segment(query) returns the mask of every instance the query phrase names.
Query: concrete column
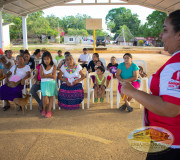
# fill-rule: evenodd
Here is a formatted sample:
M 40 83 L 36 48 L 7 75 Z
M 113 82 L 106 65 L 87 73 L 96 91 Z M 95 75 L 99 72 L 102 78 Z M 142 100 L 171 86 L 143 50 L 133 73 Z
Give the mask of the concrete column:
M 3 27 L 2 23 L 3 23 L 2 17 L 2 13 L 3 7 L 0 7 L 0 47 L 4 52 L 4 46 L 3 33 Z
M 24 49 L 28 49 L 28 45 L 27 36 L 27 23 L 26 22 L 27 16 L 22 16 L 22 22 L 23 36 L 23 45 Z

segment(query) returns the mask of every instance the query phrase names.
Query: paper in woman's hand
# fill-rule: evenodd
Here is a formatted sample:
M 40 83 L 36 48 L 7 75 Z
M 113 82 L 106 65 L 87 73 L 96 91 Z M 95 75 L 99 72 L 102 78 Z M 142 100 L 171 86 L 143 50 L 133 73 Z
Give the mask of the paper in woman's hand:
M 72 86 L 73 85 L 74 79 L 75 78 L 68 78 L 69 84 L 70 82 Z

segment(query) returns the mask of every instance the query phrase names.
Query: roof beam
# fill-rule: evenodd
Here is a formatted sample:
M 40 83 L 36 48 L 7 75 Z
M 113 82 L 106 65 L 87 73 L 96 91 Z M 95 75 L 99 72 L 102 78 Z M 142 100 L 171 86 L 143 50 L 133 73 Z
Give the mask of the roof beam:
M 175 5 L 180 4 L 180 2 L 178 2 L 172 5 L 167 7 L 166 9 L 171 8 L 173 6 L 177 6 Z
M 13 2 L 18 1 L 16 0 L 1 0 L 0 3 L 0 7 L 2 5 L 6 5 Z
M 33 9 L 32 10 L 27 12 L 23 12 L 19 14 L 21 16 L 31 14 L 31 13 L 39 11 L 45 9 L 56 6 L 60 5 L 58 4 L 66 3 L 64 2 L 65 0 L 62 0 L 62 1 L 49 4 L 42 6 L 43 7 L 37 6 L 39 8 Z M 71 0 L 67 0 L 65 1 L 68 2 L 73 1 Z M 30 1 L 28 1 L 28 2 L 29 2 Z M 26 0 L 26 1 L 27 1 L 27 0 Z
M 20 15 L 16 12 L 3 8 L 3 12 L 4 11 L 11 14 L 18 16 Z
M 109 3 L 74 3 L 62 4 L 58 5 L 61 6 L 76 6 L 89 5 L 138 5 L 134 3 L 129 2 L 131 3 L 111 3 L 107 2 Z
M 14 5 L 19 8 L 23 9 L 24 10 L 29 10 L 27 9 L 15 4 L 16 3 L 11 3 Z
M 127 2 L 128 1 L 128 4 L 126 5 L 129 5 L 129 2 L 136 3 L 134 4 L 138 5 L 150 8 L 164 12 L 169 13 L 170 11 L 162 8 L 155 5 L 150 4 L 138 1 L 138 0 L 121 0 Z

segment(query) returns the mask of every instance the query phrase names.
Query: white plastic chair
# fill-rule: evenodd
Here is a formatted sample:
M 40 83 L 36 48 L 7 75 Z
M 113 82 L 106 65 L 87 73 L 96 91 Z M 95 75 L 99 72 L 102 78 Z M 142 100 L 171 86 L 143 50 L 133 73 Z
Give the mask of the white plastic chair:
M 61 82 L 58 78 L 58 86 L 60 90 Z M 82 103 L 82 109 L 84 109 L 84 100 L 80 103 Z M 84 89 L 84 79 L 82 82 L 82 86 Z M 61 109 L 59 106 L 59 111 Z
M 143 66 L 141 67 L 145 68 L 145 73 L 147 73 L 147 65 L 145 61 L 141 60 L 133 60 L 133 64 L 134 63 L 139 66 Z M 146 86 L 146 90 L 148 94 L 148 78 L 146 77 L 143 78 L 141 78 L 141 81 L 139 90 L 143 90 L 144 82 L 145 80 Z M 119 108 L 120 98 L 121 97 L 119 92 L 118 89 L 117 90 L 117 108 Z M 119 81 L 117 79 L 117 88 L 118 88 Z M 142 108 L 142 106 L 140 103 L 140 108 Z M 134 99 L 131 100 L 134 101 Z
M 113 107 L 113 75 L 108 71 L 107 70 L 104 74 L 104 75 L 107 81 L 107 76 L 111 76 L 111 81 L 110 88 L 107 88 L 105 89 L 106 93 L 106 98 L 108 103 L 109 101 L 109 95 L 110 97 L 110 105 L 112 109 Z M 92 92 L 92 101 L 94 104 L 94 88 L 91 87 L 91 76 L 96 76 L 96 72 L 92 72 L 92 73 L 87 74 L 87 80 L 88 78 L 87 82 L 88 84 L 87 93 L 87 106 L 88 110 L 90 106 L 90 96 Z
M 147 65 L 145 61 L 141 60 L 133 60 L 133 64 L 134 63 L 138 66 L 140 66 L 144 68 L 144 71 L 147 75 Z M 148 78 L 147 77 L 143 77 L 142 79 L 141 77 L 141 81 L 140 90 L 143 90 L 143 86 L 146 85 L 146 92 L 149 93 L 148 86 Z
M 105 70 L 107 69 L 106 60 L 103 58 L 99 58 L 99 60 L 103 63 Z
M 124 62 L 124 59 L 122 58 L 117 58 L 116 61 L 116 63 L 120 64 L 120 63 Z
M 35 76 L 35 73 L 32 77 L 31 75 L 30 82 L 30 89 L 31 89 L 33 84 L 33 80 Z M 30 98 L 30 110 L 32 110 L 32 97 L 33 99 L 32 94 L 29 95 L 31 95 Z M 55 104 L 55 96 L 53 96 L 53 109 L 54 111 L 56 107 Z M 36 91 L 39 93 L 39 96 L 41 100 L 41 90 Z M 35 71 L 35 70 L 34 69 L 34 71 Z

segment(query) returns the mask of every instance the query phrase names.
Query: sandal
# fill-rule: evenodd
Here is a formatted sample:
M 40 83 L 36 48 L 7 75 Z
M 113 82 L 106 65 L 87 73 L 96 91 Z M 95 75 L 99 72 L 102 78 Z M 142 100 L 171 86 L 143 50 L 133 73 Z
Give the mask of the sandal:
M 41 113 L 41 116 L 44 116 L 42 117 L 46 116 L 46 111 L 43 110 Z
M 97 103 L 98 102 L 98 98 L 95 98 L 94 102 Z
M 52 112 L 50 111 L 48 111 L 45 117 L 48 118 L 50 118 L 52 116 Z
M 128 112 L 132 112 L 133 111 L 133 107 L 129 106 L 127 108 Z
M 125 111 L 125 110 L 127 106 L 124 104 L 118 109 L 121 111 Z
M 100 101 L 101 103 L 104 102 L 104 98 L 100 98 Z

